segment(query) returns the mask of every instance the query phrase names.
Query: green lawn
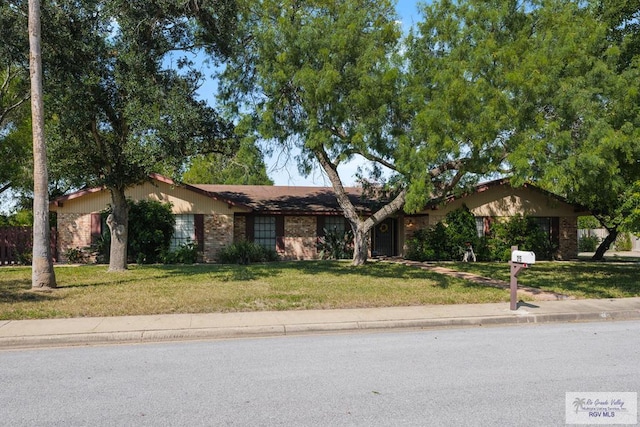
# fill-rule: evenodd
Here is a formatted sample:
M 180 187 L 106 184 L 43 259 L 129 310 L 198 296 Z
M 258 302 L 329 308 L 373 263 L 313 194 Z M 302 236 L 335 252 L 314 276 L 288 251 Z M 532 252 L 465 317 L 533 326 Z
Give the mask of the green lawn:
M 131 266 L 128 271 L 121 273 L 106 273 L 106 266 L 56 267 L 55 271 L 59 288 L 48 293 L 30 291 L 30 267 L 0 268 L 0 319 L 13 319 L 184 313 L 343 308 L 508 301 L 508 294 L 502 290 L 480 286 L 466 281 L 396 264 L 372 263 L 355 269 L 347 262 L 304 261 L 300 262 L 282 262 L 260 265 Z
M 577 298 L 619 298 L 640 296 L 640 263 L 634 262 L 621 262 L 617 263 L 603 262 L 538 262 L 520 273 L 518 277 L 518 285 L 532 287 L 573 296 Z M 507 263 L 442 263 L 438 265 L 460 271 L 469 272 L 492 278 L 510 282 L 510 270 Z
M 302 261 L 242 266 L 230 265 L 160 266 L 131 266 L 127 272 L 107 274 L 105 266 L 60 266 L 55 269 L 59 288 L 51 292 L 30 291 L 31 273 L 30 267 L 0 267 L 0 320 L 19 319 L 183 313 L 344 308 L 467 303 L 503 302 L 509 301 L 508 291 L 489 287 L 415 268 L 392 263 L 371 263 L 361 267 L 351 267 L 348 262 Z M 538 263 L 519 277 L 521 285 L 534 286 L 583 298 L 640 296 L 640 270 L 637 264 Z M 471 264 L 454 263 L 445 265 L 508 281 L 509 270 L 506 264 L 475 263 Z

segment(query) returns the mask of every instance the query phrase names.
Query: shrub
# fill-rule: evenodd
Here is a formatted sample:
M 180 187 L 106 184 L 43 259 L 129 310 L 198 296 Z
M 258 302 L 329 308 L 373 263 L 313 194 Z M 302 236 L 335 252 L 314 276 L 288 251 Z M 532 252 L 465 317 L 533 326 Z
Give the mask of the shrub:
M 614 247 L 616 251 L 628 251 L 632 250 L 632 244 L 631 240 L 630 233 L 622 232 L 624 233 L 619 233 L 619 234 L 616 239 Z
M 584 236 L 580 238 L 578 244 L 578 248 L 579 252 L 594 252 L 600 243 L 599 237 L 594 235 L 595 236 Z
M 493 228 L 493 234 L 492 238 L 497 241 L 493 244 L 494 255 L 497 260 L 506 261 L 510 259 L 510 250 L 511 246 L 518 246 L 520 250 L 532 251 L 536 253 L 536 258 L 542 260 L 548 260 L 552 259 L 555 249 L 550 240 L 549 236 L 541 229 L 533 218 L 523 216 L 519 214 L 502 223 L 497 223 Z
M 218 255 L 218 260 L 220 263 L 231 264 L 247 264 L 257 262 L 268 262 L 280 260 L 276 251 L 272 249 L 267 249 L 257 243 L 246 241 L 239 241 L 241 242 L 236 242 L 220 251 Z
M 101 264 L 109 263 L 110 259 L 110 232 L 108 228 L 106 228 L 97 239 L 91 246 L 91 250 L 96 253 L 96 263 Z
M 408 244 L 407 258 L 419 261 L 462 260 L 468 242 L 475 248 L 478 246 L 479 240 L 477 233 L 475 218 L 465 205 L 462 207 L 451 212 L 446 216 L 444 222 L 439 222 L 430 228 L 416 231 L 413 236 L 409 239 Z
M 413 236 L 408 242 L 407 258 L 412 260 L 421 261 L 426 261 L 449 260 L 449 254 L 446 243 L 447 236 L 445 225 L 439 222 L 430 228 L 416 231 Z
M 411 260 L 422 261 L 447 260 L 461 260 L 468 241 L 473 246 L 477 259 L 481 261 L 509 261 L 511 252 L 511 246 L 517 245 L 521 250 L 527 250 L 535 252 L 538 259 L 551 259 L 555 250 L 547 234 L 541 229 L 533 218 L 529 218 L 518 215 L 503 223 L 496 223 L 490 236 L 478 238 L 474 216 L 464 207 L 450 213 L 445 219 L 449 221 L 446 226 L 441 222 L 428 229 L 417 231 L 407 243 L 408 249 L 406 257 Z
M 198 260 L 199 254 L 197 246 L 195 242 L 189 242 L 181 244 L 178 248 L 163 255 L 162 258 L 163 263 L 168 264 L 195 264 Z
M 478 247 L 478 239 L 475 217 L 464 204 L 463 206 L 448 213 L 445 218 L 446 228 L 446 249 L 451 260 L 462 260 L 468 243 L 474 247 Z
M 160 262 L 162 254 L 168 253 L 175 226 L 175 218 L 172 212 L 171 204 L 150 200 L 142 200 L 135 202 L 128 200 L 129 215 L 127 255 L 129 262 L 136 262 L 140 264 L 148 264 Z M 100 258 L 109 258 L 110 238 L 109 230 L 105 229 L 98 244 Z M 110 207 L 101 215 L 106 216 L 111 212 Z
M 353 234 L 351 230 L 339 231 L 338 230 L 328 231 L 324 229 L 325 236 L 320 238 L 317 245 L 321 259 L 347 259 L 353 257 Z
M 77 247 L 75 248 L 70 248 L 66 250 L 64 254 L 69 263 L 82 264 L 87 263 L 89 257 L 86 249 L 82 249 Z

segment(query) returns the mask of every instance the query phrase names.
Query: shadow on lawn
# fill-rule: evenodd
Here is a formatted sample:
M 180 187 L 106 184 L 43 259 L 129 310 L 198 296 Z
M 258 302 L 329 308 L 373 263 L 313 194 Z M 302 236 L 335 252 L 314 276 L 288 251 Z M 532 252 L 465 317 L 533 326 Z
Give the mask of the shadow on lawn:
M 518 279 L 520 285 L 547 291 L 573 295 L 582 298 L 611 298 L 640 296 L 640 270 L 636 263 L 568 262 L 541 262 L 535 264 L 521 274 Z M 506 263 L 451 263 L 443 266 L 456 270 L 470 272 L 484 276 L 509 282 L 509 269 Z
M 423 270 L 411 268 L 399 264 L 375 262 L 370 262 L 362 266 L 352 266 L 349 261 L 319 260 L 307 261 L 283 261 L 268 263 L 256 263 L 247 265 L 225 264 L 171 265 L 157 266 L 171 275 L 183 276 L 208 275 L 213 279 L 223 281 L 248 281 L 263 278 L 286 276 L 290 273 L 301 274 L 311 276 L 330 275 L 339 277 L 345 280 L 355 280 L 359 277 L 366 277 L 413 280 L 428 280 L 443 288 L 449 287 L 451 283 L 455 279 Z
M 31 290 L 31 280 L 26 279 L 22 280 L 10 279 L 8 280 L 0 280 L 0 303 L 34 302 L 49 301 L 59 299 L 59 297 L 52 292 L 35 291 Z
M 559 289 L 593 298 L 640 297 L 640 270 L 637 265 L 628 264 L 581 263 L 577 264 L 549 263 L 540 265 L 537 273 L 531 272 L 530 286 L 540 288 L 544 290 L 554 290 Z

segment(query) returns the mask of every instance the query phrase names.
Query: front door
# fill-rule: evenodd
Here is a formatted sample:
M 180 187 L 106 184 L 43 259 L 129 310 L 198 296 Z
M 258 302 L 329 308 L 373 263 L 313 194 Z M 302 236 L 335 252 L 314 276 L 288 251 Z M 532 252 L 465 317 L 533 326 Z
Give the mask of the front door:
M 376 226 L 372 234 L 372 256 L 393 256 L 397 255 L 397 220 L 393 218 L 387 218 Z

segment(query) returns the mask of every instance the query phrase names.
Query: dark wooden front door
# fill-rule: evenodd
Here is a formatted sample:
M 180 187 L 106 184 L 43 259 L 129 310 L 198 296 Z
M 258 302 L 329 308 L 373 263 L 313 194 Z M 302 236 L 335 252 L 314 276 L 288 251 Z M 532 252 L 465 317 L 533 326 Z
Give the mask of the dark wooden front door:
M 387 218 L 375 227 L 372 236 L 372 256 L 393 256 L 397 255 L 397 220 L 393 218 Z

